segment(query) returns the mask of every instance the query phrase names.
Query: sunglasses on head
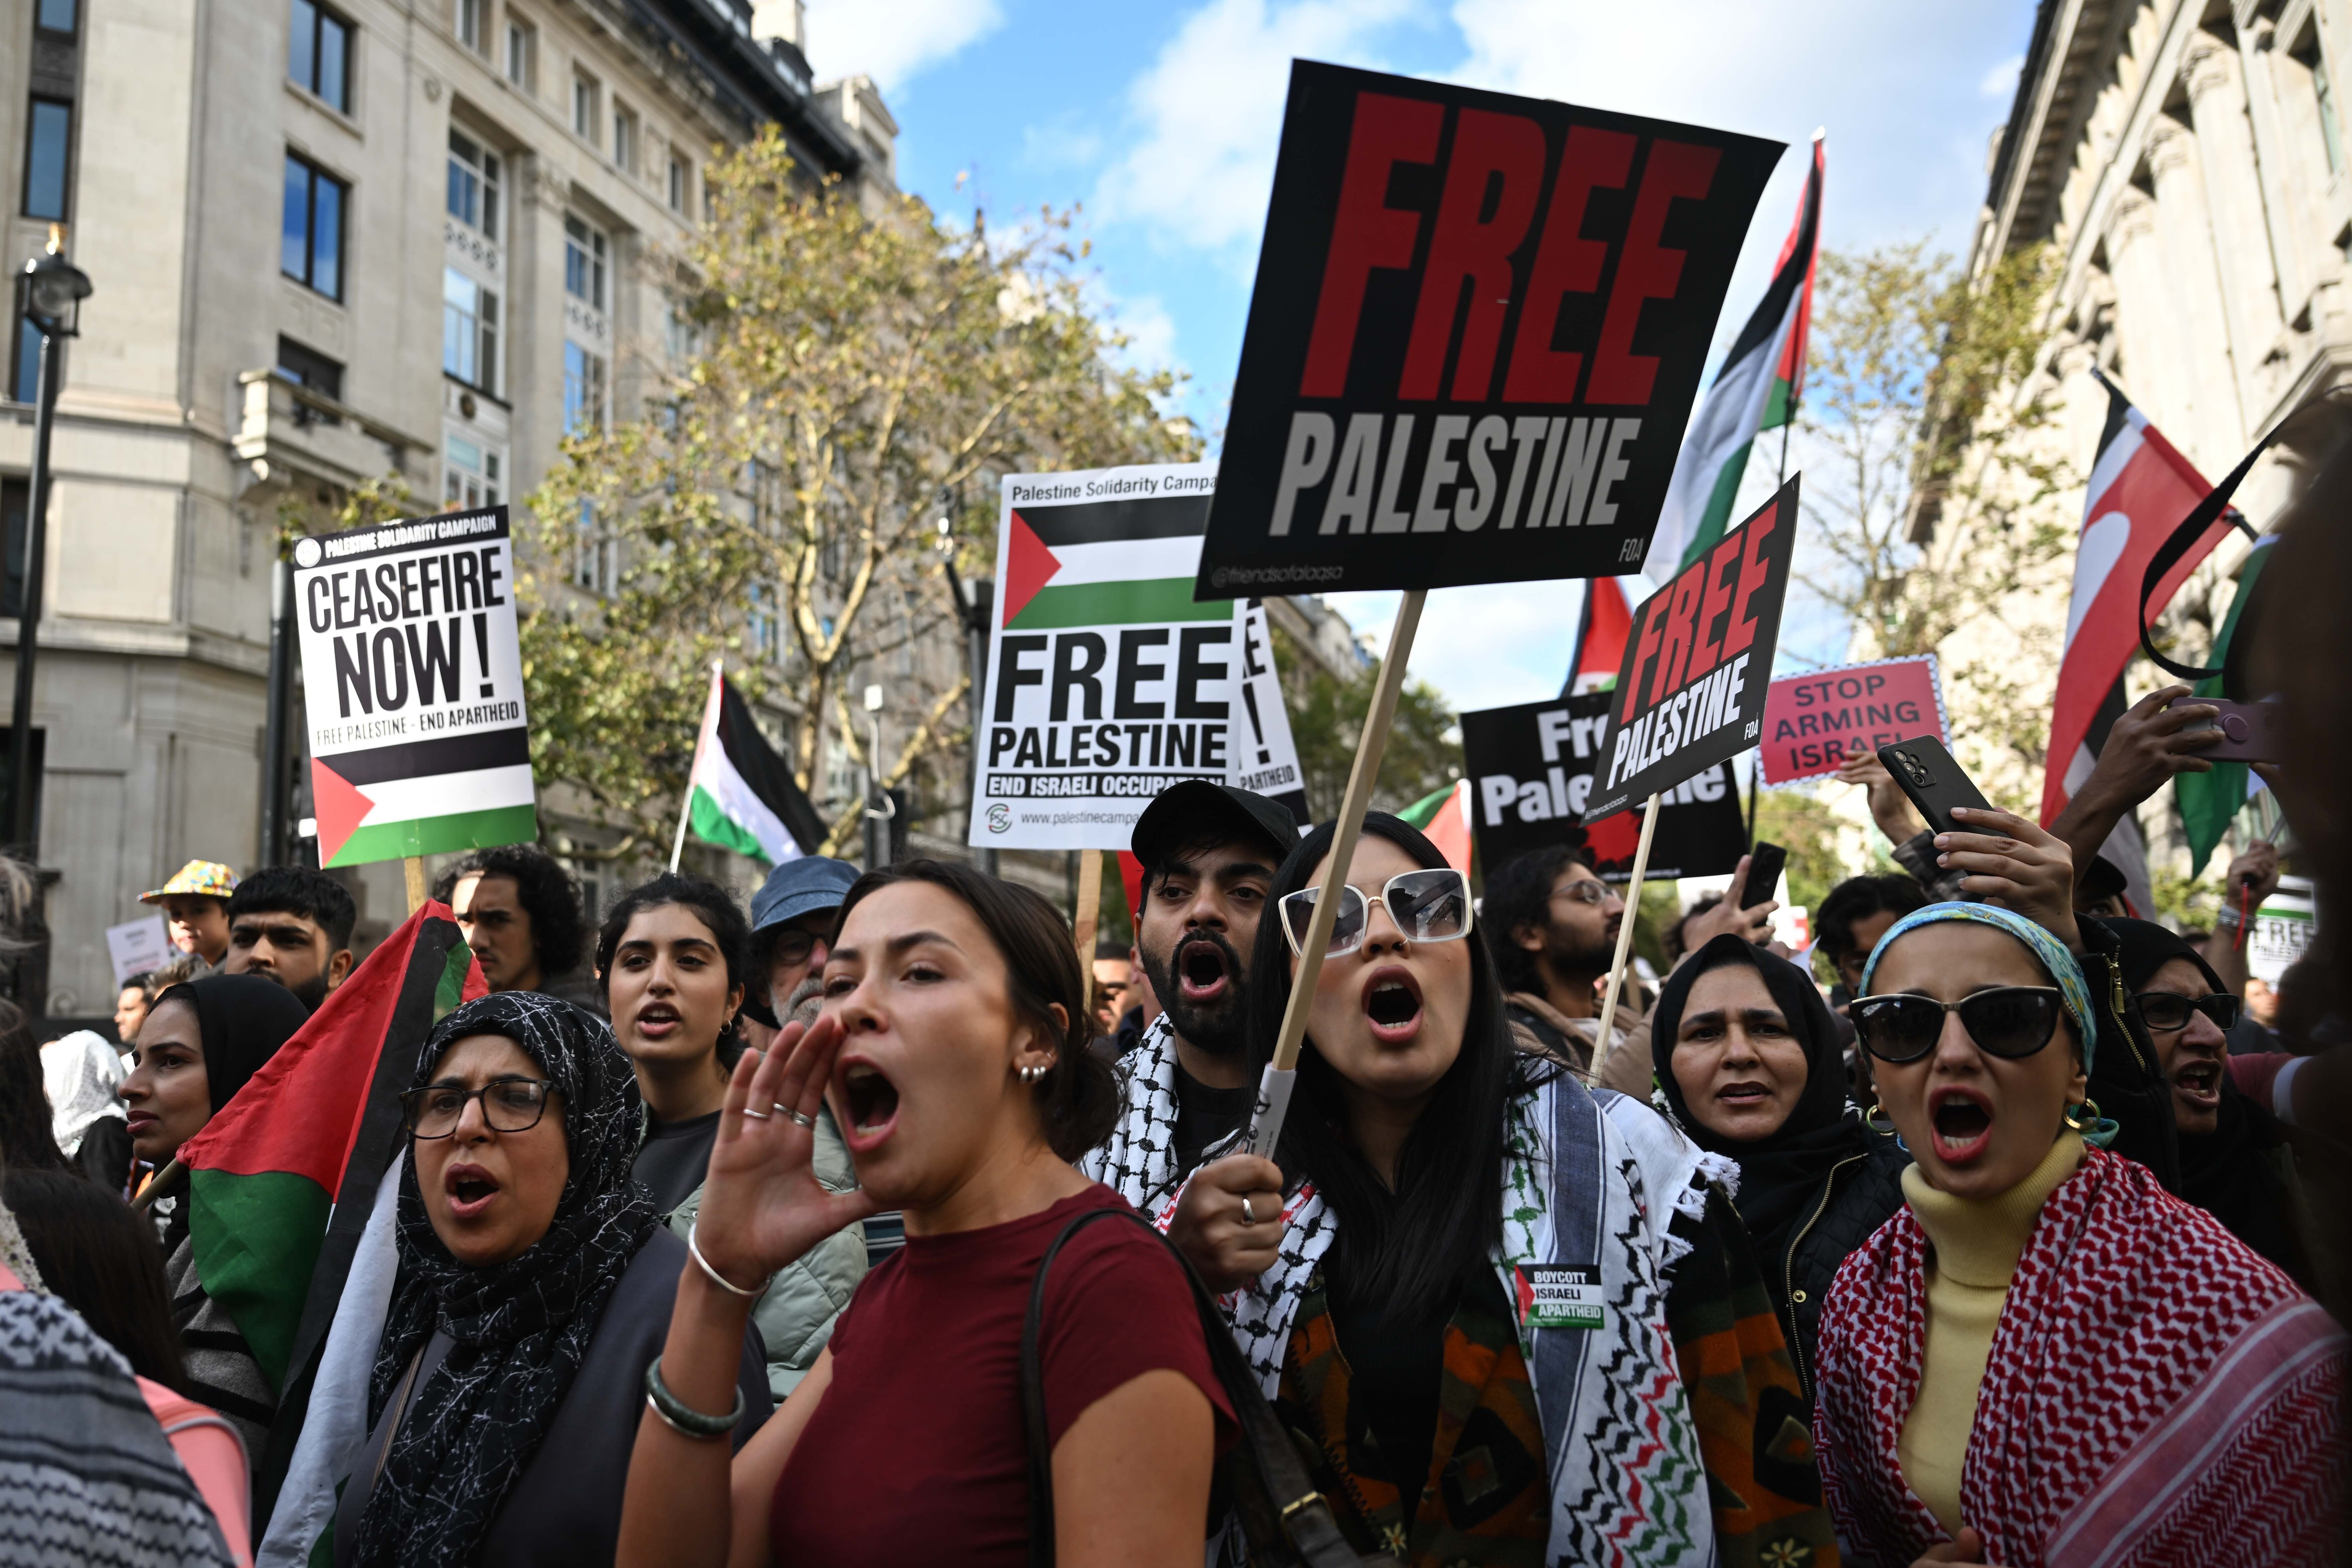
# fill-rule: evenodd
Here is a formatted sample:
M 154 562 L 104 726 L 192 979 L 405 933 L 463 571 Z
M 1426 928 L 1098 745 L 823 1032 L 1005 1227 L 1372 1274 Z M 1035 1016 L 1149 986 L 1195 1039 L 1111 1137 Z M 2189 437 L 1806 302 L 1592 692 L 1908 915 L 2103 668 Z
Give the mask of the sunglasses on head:
M 2193 998 L 2165 992 L 2140 993 L 2131 998 L 2147 1029 L 2156 1032 L 2170 1033 L 2186 1028 L 2194 1014 L 2202 1013 L 2221 1029 L 2226 1032 L 2237 1024 L 2242 1005 L 2240 998 L 2231 994 L 2217 994 Z
M 2052 1039 L 2063 1009 L 2062 994 L 2054 987 L 2004 986 L 1980 991 L 1952 1004 L 1910 994 L 1858 997 L 1848 1011 L 1864 1047 L 1879 1060 L 1896 1065 L 1916 1061 L 1933 1051 L 1943 1032 L 1946 1015 L 1957 1012 L 1970 1041 L 1990 1055 L 2011 1059 L 2032 1057 Z
M 1326 955 L 1336 957 L 1356 950 L 1365 942 L 1371 904 L 1379 904 L 1401 933 L 1411 942 L 1433 942 L 1455 940 L 1467 936 L 1472 923 L 1471 894 L 1466 874 L 1450 868 L 1408 871 L 1388 880 L 1378 896 L 1370 900 L 1353 886 L 1343 886 Z M 1302 954 L 1320 889 L 1311 887 L 1286 895 L 1279 903 L 1284 931 L 1294 954 Z

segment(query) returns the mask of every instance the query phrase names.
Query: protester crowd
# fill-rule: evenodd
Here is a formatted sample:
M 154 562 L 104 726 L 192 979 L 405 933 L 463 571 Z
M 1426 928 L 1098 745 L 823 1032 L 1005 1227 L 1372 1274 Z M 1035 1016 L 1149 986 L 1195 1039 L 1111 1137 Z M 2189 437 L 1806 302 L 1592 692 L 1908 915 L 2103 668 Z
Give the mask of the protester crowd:
M 1779 948 L 1743 881 L 1681 921 L 1654 994 L 1631 994 L 1603 1038 L 1596 1005 L 1630 910 L 1570 840 L 1470 878 L 1403 820 L 1368 816 L 1312 998 L 1294 1097 L 1269 1159 L 1246 1138 L 1336 836 L 1244 789 L 1191 782 L 1160 794 L 1132 832 L 1143 874 L 1132 948 L 1081 949 L 1045 900 L 958 863 L 787 860 L 749 902 L 695 875 L 660 875 L 592 915 L 556 861 L 528 845 L 475 852 L 440 883 L 486 991 L 435 1021 L 400 1107 L 395 1272 L 329 1538 L 336 1564 L 903 1563 L 2315 1563 L 2340 1560 L 2347 1275 L 2344 916 L 2352 836 L 2336 772 L 2346 721 L 2352 458 L 2316 480 L 2275 570 L 2316 590 L 2273 606 L 2263 679 L 2285 698 L 2291 754 L 2267 773 L 2326 910 L 2316 950 L 2256 1008 L 2244 915 L 2278 885 L 2277 848 L 2250 843 L 2228 868 L 2234 908 L 2193 937 L 2119 909 L 2105 831 L 2210 744 L 2186 687 L 2138 704 L 2056 830 L 1990 809 L 1931 835 L 1868 756 L 1847 764 L 1887 842 L 1820 903 L 1811 952 Z M 281 1360 L 205 1288 L 175 1158 L 353 973 L 353 901 L 320 871 L 191 862 L 154 892 L 181 959 L 121 987 L 113 1042 L 88 1030 L 39 1045 L 13 1011 L 0 1052 L 0 1546 L 6 1561 L 253 1562 L 283 1453 Z

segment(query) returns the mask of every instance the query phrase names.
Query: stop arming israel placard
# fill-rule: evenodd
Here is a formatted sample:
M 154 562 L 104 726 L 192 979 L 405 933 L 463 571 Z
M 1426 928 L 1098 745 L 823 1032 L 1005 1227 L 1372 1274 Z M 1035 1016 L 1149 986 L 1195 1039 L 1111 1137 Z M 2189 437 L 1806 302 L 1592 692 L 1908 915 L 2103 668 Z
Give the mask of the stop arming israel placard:
M 500 506 L 395 521 L 296 541 L 293 551 L 294 611 L 299 623 L 320 863 L 339 866 L 533 840 L 537 828 L 516 615 L 508 510 Z
M 1460 719 L 1475 845 L 1488 877 L 1524 853 L 1556 844 L 1570 845 L 1592 871 L 1609 881 L 1629 879 L 1640 829 L 1639 812 L 1621 812 L 1587 826 L 1581 823 L 1609 721 L 1612 693 L 1595 692 L 1462 714 Z M 1721 875 L 1732 871 L 1748 846 L 1741 809 L 1727 764 L 1717 764 L 1683 782 L 1664 796 L 1646 875 L 1669 878 Z
M 1200 463 L 1010 476 L 1003 479 L 991 660 L 969 840 L 979 847 L 1128 849 L 1134 822 L 1160 790 L 1187 778 L 1234 783 L 1280 798 L 1302 787 L 1260 608 L 1227 600 L 1194 602 L 1193 585 L 1217 466 Z
M 1874 752 L 1878 745 L 1932 733 L 1948 747 L 1951 740 L 1934 655 L 1929 654 L 1822 669 L 1773 680 L 1769 685 L 1759 742 L 1763 781 L 1776 786 L 1835 773 L 1855 752 Z
M 1772 499 L 1633 612 L 1596 782 L 1584 818 L 1591 823 L 1670 788 L 1758 743 L 1797 532 L 1799 478 L 1792 475 Z
M 1723 132 L 1305 61 L 1296 60 L 1199 594 L 1405 588 L 1607 574 L 1635 569 L 1654 531 L 1732 268 L 1781 144 Z

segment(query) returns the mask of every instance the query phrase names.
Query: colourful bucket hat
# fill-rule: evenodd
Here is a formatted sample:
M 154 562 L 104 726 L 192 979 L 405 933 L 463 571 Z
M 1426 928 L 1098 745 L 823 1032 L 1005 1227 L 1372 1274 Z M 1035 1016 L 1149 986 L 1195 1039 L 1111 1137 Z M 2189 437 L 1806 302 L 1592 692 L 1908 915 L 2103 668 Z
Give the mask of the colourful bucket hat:
M 226 900 L 238 884 L 233 869 L 226 864 L 200 859 L 191 859 L 162 887 L 140 896 L 142 903 L 155 904 L 171 896 L 194 895 Z

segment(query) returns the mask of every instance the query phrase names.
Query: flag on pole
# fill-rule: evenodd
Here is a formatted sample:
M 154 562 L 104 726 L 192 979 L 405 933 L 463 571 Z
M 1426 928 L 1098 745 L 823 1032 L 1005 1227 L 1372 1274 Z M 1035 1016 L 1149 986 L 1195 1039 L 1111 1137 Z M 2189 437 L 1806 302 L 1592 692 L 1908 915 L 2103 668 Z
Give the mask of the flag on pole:
M 1613 690 L 1622 664 L 1625 640 L 1630 631 L 1631 615 L 1622 585 L 1616 578 L 1592 578 L 1586 581 L 1586 595 L 1563 696 Z
M 687 831 L 704 843 L 757 858 L 772 866 L 814 851 L 825 837 L 824 826 L 814 805 L 794 781 L 791 769 L 761 735 L 748 704 L 724 677 L 722 667 L 714 661 L 710 687 L 690 773 L 688 797 L 671 861 L 674 871 Z
M 342 1314 L 352 1281 L 381 1279 L 372 1328 L 380 1333 L 391 1281 L 391 1219 L 373 1220 L 401 1146 L 399 1095 L 412 1081 L 431 1026 L 461 1001 L 487 994 L 487 986 L 447 905 L 429 900 L 374 952 L 176 1157 L 188 1169 L 190 1239 L 197 1272 L 209 1297 L 229 1313 L 280 1400 L 269 1456 L 255 1456 L 257 1496 L 267 1505 L 274 1475 L 290 1474 L 277 1513 L 310 1532 L 283 1563 L 302 1563 L 335 1506 L 331 1484 L 293 1486 L 306 1455 L 338 1459 L 364 1429 L 366 1381 L 377 1336 L 357 1329 L 366 1352 L 354 1368 L 315 1362 Z
M 2216 760 L 2210 772 L 2179 773 L 2173 783 L 2192 859 L 2191 877 L 2199 876 L 2245 802 L 2265 786 L 2246 763 Z M 2243 653 L 2238 643 L 2242 618 L 2279 536 L 2266 533 L 2258 540 L 2239 570 L 2237 589 L 2206 664 L 2229 669 Z M 2242 699 L 2244 694 L 2228 689 L 2228 673 L 2207 678 L 2194 688 L 2196 697 Z
M 1765 295 L 1734 342 L 1687 432 L 1642 571 L 1652 582 L 1667 582 L 1721 539 L 1727 528 L 1756 434 L 1790 424 L 1801 401 L 1824 174 L 1823 132 L 1817 131 L 1812 142 L 1811 164 L 1795 217 Z

